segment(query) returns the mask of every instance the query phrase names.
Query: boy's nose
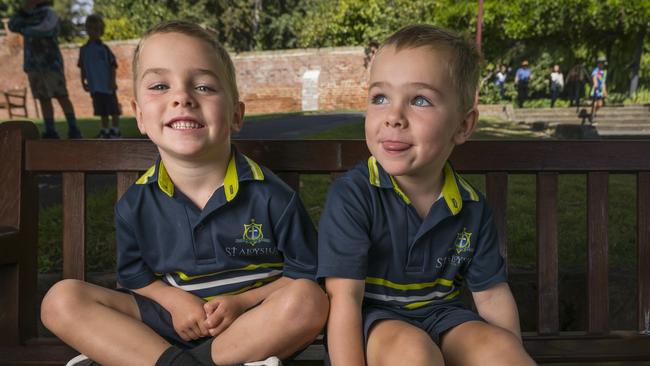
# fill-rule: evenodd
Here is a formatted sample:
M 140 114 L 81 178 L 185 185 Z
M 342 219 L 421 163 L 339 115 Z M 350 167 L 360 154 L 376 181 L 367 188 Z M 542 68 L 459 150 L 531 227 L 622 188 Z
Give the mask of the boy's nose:
M 178 91 L 174 96 L 172 100 L 172 103 L 174 107 L 193 107 L 197 104 L 191 93 L 184 90 L 182 91 Z
M 386 127 L 405 128 L 407 127 L 408 123 L 402 111 L 394 107 L 386 116 L 384 124 Z

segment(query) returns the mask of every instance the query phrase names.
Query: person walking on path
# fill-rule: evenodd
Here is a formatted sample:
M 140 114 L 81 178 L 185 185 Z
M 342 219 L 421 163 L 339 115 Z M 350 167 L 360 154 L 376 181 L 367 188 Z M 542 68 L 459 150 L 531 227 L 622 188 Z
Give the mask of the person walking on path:
M 590 121 L 593 122 L 593 120 L 596 116 L 598 109 L 602 107 L 604 98 L 607 96 L 607 90 L 606 86 L 607 72 L 606 67 L 605 69 L 606 58 L 600 56 L 597 60 L 597 65 L 594 69 L 591 74 L 592 84 L 591 92 L 592 104 Z
M 554 108 L 555 103 L 560 93 L 564 87 L 564 77 L 562 73 L 558 64 L 553 65 L 553 70 L 550 76 L 550 81 L 551 103 L 551 108 Z
M 60 138 L 54 126 L 54 114 L 52 102 L 52 98 L 57 99 L 65 115 L 68 126 L 68 138 L 82 138 L 81 134 L 77 126 L 74 109 L 68 95 L 64 73 L 63 60 L 57 41 L 58 23 L 58 17 L 52 8 L 52 1 L 46 0 L 25 0 L 22 7 L 11 18 L 8 25 L 11 31 L 22 34 L 24 38 L 24 58 L 23 69 L 27 73 L 30 85 L 34 98 L 39 100 L 44 119 L 45 129 L 42 138 Z
M 533 77 L 527 60 L 521 62 L 521 67 L 517 69 L 514 82 L 517 90 L 517 103 L 519 108 L 523 108 L 523 105 L 528 96 L 528 90 L 530 78 Z

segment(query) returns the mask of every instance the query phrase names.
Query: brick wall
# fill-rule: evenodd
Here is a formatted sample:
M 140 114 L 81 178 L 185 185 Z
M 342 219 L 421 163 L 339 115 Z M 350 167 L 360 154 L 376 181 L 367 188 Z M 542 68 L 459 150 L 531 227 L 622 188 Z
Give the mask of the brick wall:
M 309 109 L 328 110 L 353 109 L 358 111 L 365 108 L 367 88 L 366 84 L 367 72 L 363 65 L 363 47 L 345 47 L 340 48 L 306 49 L 240 53 L 232 55 L 236 68 L 238 84 L 242 100 L 246 103 L 247 113 L 268 113 L 300 111 L 307 105 Z M 0 90 L 28 85 L 27 77 L 22 70 L 22 39 L 20 35 L 10 33 L 5 37 L 0 37 Z M 92 116 L 92 106 L 89 94 L 83 91 L 77 66 L 79 45 L 61 45 L 64 62 L 68 90 L 78 116 Z M 132 115 L 130 101 L 132 97 L 131 64 L 132 53 L 136 45 L 137 41 L 108 42 L 118 61 L 118 97 L 125 115 Z M 307 71 L 311 77 L 310 82 L 312 87 L 303 89 L 303 81 Z M 34 103 L 30 96 L 28 105 L 30 117 L 35 115 Z M 0 110 L 0 119 L 7 118 L 6 110 Z M 55 102 L 55 113 L 61 118 L 61 111 Z M 302 103 L 305 98 L 311 98 L 313 103 Z

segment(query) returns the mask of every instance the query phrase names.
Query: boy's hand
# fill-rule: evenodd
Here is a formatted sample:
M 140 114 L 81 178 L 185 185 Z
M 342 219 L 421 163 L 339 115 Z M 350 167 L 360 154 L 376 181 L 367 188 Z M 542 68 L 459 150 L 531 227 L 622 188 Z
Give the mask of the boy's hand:
M 182 339 L 186 341 L 195 340 L 199 338 L 209 336 L 208 328 L 205 326 L 206 314 L 203 308 L 205 302 L 200 298 L 192 294 L 182 291 L 178 291 L 172 306 L 166 310 L 170 312 L 174 329 Z
M 203 308 L 207 317 L 205 322 L 205 326 L 208 330 L 210 336 L 216 336 L 226 329 L 243 313 L 248 309 L 242 300 L 236 295 L 228 295 L 224 296 L 218 296 L 203 304 Z

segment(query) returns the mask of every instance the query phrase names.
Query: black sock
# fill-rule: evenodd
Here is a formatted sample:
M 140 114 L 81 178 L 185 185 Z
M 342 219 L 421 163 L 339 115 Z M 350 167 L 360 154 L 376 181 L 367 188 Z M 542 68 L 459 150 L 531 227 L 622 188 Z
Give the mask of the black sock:
M 204 364 L 192 357 L 187 351 L 175 346 L 171 346 L 167 349 L 166 349 L 156 362 L 155 366 L 204 366 Z
M 211 348 L 212 342 L 215 338 L 209 338 L 209 339 L 197 346 L 193 348 L 185 351 L 190 355 L 203 366 L 211 366 L 215 365 L 212 360 L 211 352 Z

